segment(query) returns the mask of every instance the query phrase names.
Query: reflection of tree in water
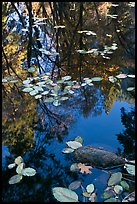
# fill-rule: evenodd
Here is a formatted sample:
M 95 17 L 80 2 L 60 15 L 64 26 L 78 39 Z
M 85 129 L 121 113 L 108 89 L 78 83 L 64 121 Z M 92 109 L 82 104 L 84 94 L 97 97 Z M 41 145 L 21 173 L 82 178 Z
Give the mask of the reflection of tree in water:
M 124 156 L 129 159 L 134 159 L 135 157 L 135 109 L 131 110 L 130 112 L 126 112 L 125 109 L 126 108 L 121 108 L 121 120 L 125 128 L 126 129 L 122 132 L 118 134 L 117 135 L 119 142 L 123 145 L 124 149 L 123 152 L 123 156 Z M 121 151 L 120 148 L 119 151 Z

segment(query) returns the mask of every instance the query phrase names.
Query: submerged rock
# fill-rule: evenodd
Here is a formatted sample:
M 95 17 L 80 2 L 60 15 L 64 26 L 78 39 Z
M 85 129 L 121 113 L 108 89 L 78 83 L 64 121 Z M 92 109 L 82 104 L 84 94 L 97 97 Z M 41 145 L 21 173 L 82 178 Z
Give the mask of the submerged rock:
M 77 161 L 83 163 L 87 163 L 94 166 L 102 168 L 107 168 L 120 165 L 125 164 L 125 159 L 120 157 L 121 156 L 117 156 L 115 153 L 100 149 L 89 146 L 82 146 L 74 151 L 74 156 Z

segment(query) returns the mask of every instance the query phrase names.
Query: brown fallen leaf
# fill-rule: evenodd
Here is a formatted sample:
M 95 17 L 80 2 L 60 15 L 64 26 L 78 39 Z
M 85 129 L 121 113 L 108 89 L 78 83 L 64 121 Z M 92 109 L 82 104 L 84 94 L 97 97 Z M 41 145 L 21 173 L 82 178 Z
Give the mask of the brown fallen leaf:
M 91 174 L 92 172 L 88 169 L 92 169 L 94 167 L 90 166 L 86 166 L 85 164 L 79 163 L 78 165 L 78 169 L 79 168 L 81 173 L 85 173 L 84 172 L 87 174 Z

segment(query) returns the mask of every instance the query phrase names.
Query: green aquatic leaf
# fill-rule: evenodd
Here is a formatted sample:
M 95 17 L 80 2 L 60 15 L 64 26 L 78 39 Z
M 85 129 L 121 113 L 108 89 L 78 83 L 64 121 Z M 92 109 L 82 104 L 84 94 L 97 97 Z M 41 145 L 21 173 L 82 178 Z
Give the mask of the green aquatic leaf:
M 123 77 L 123 79 L 127 77 L 127 75 L 125 74 L 120 74 L 115 77 L 120 78 L 122 79 Z
M 128 86 L 127 91 L 131 91 L 135 90 L 135 87 L 129 87 Z
M 22 171 L 24 167 L 24 163 L 20 163 L 17 167 L 16 170 L 17 174 L 22 174 Z
M 54 98 L 50 97 L 48 99 L 47 97 L 44 101 L 44 102 L 51 103 L 54 101 Z
M 74 172 L 78 172 L 79 170 L 78 163 L 73 163 L 70 167 L 70 171 Z
M 135 75 L 126 75 L 131 78 L 135 78 Z
M 94 190 L 94 184 L 90 184 L 88 185 L 87 185 L 86 189 L 88 193 L 92 193 Z
M 119 201 L 115 198 L 110 198 L 104 201 L 105 202 L 115 202 Z
M 120 194 L 123 190 L 123 187 L 119 185 L 115 185 L 114 188 L 114 190 L 116 194 Z
M 69 89 L 68 93 L 72 94 L 76 93 L 74 91 L 70 90 Z
M 2 83 L 5 83 L 9 81 L 5 78 L 3 78 L 2 81 Z
M 86 86 L 88 84 L 86 83 L 82 83 L 81 86 Z
M 11 169 L 17 165 L 14 163 L 10 164 L 9 163 L 8 168 Z
M 13 176 L 12 176 L 9 181 L 9 184 L 14 184 L 18 183 L 22 180 L 23 176 L 18 174 Z
M 34 89 L 38 91 L 44 91 L 44 89 L 40 86 L 33 86 L 33 90 Z
M 75 180 L 77 181 L 73 181 L 72 184 L 71 182 L 68 188 L 72 190 L 75 190 L 81 186 L 81 181 Z
M 79 142 L 75 141 L 69 141 L 65 143 L 67 144 L 67 145 L 73 149 L 76 149 L 82 146 L 83 145 Z
M 34 90 L 29 93 L 31 96 L 37 95 L 35 94 L 38 94 L 38 90 Z
M 115 83 L 117 80 L 115 77 L 111 76 L 108 77 L 108 78 L 110 82 Z
M 33 91 L 33 88 L 27 87 L 29 88 L 25 88 L 21 91 L 25 92 L 29 92 Z
M 73 191 L 69 189 L 61 187 L 54 187 L 53 189 L 52 187 L 52 192 L 54 196 L 58 201 L 63 202 L 78 202 L 78 195 Z
M 101 77 L 94 77 L 93 76 L 92 81 L 100 81 L 104 79 Z
M 40 86 L 46 83 L 45 81 L 40 81 L 42 82 L 37 82 L 36 85 L 40 85 Z
M 71 76 L 66 76 L 62 77 L 62 80 L 67 81 L 65 80 L 70 80 L 71 78 Z
M 120 184 L 125 190 L 129 190 L 129 184 L 125 181 L 121 181 Z
M 14 160 L 15 164 L 19 165 L 20 164 L 23 162 L 23 158 L 20 156 L 19 156 Z
M 32 73 L 36 71 L 36 68 L 32 67 L 28 69 L 28 72 Z
M 68 97 L 62 97 L 61 96 L 60 101 L 64 101 L 70 98 Z
M 91 194 L 86 191 L 81 194 L 86 197 L 90 197 Z
M 45 91 L 40 94 L 44 95 L 47 95 L 49 92 L 50 91 Z
M 112 186 L 120 182 L 122 178 L 122 173 L 120 172 L 116 172 L 118 173 L 113 173 L 109 179 L 108 182 L 108 186 Z
M 29 84 L 31 81 L 32 80 L 27 80 L 29 79 L 25 80 L 21 83 L 25 84 Z
M 42 95 L 38 94 L 39 95 L 35 95 L 35 99 L 39 99 L 42 98 Z
M 72 153 L 74 150 L 75 149 L 69 148 L 64 148 L 62 151 L 62 153 Z
M 54 100 L 53 103 L 54 106 L 58 106 L 61 105 L 60 101 L 58 100 Z
M 78 135 L 75 139 L 75 141 L 76 141 L 82 144 L 83 142 L 83 138 L 79 136 Z
M 36 174 L 36 170 L 32 168 L 28 167 L 29 168 L 25 168 L 22 170 L 22 174 L 25 176 L 34 176 Z
M 12 80 L 9 82 L 14 83 L 18 82 L 18 80 Z
M 115 194 L 114 193 L 113 191 L 106 191 L 102 194 L 102 198 L 106 199 L 111 197 Z
M 127 172 L 130 174 L 135 176 L 135 165 L 126 164 L 125 163 L 124 168 L 126 168 Z

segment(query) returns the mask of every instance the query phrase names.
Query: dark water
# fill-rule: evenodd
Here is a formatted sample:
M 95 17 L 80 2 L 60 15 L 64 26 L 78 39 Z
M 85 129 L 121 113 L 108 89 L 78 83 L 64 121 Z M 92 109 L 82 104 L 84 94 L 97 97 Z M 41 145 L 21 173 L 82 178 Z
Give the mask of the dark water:
M 2 167 L 3 174 L 2 178 L 3 182 L 2 187 L 2 200 L 7 202 L 16 201 L 22 202 L 26 201 L 57 202 L 51 192 L 53 187 L 68 187 L 71 182 L 76 180 L 80 180 L 85 188 L 88 184 L 92 183 L 96 186 L 97 202 L 103 202 L 101 196 L 107 185 L 109 173 L 96 168 L 92 168 L 92 174 L 85 174 L 70 172 L 70 165 L 75 162 L 72 154 L 63 154 L 62 151 L 66 146 L 66 142 L 74 139 L 78 136 L 83 137 L 83 145 L 90 145 L 112 151 L 130 160 L 134 160 L 135 155 L 135 134 L 134 130 L 135 122 L 134 116 L 135 110 L 135 90 L 127 91 L 127 87 L 135 87 L 135 78 L 127 77 L 123 79 L 118 79 L 114 84 L 108 80 L 108 76 L 115 76 L 121 73 L 131 75 L 135 75 L 134 54 L 134 7 L 129 6 L 127 2 L 120 2 L 118 7 L 110 6 L 109 14 L 119 15 L 117 18 L 106 17 L 106 2 L 101 3 L 97 2 L 94 4 L 90 2 L 75 3 L 71 2 L 58 2 L 50 3 L 46 2 L 26 3 L 22 2 L 16 3 L 7 3 L 3 2 L 2 24 L 3 72 L 3 79 L 13 74 L 18 79 L 24 80 L 34 74 L 27 72 L 28 67 L 37 67 L 37 75 L 47 72 L 50 72 L 55 80 L 63 76 L 70 75 L 72 79 L 81 82 L 84 77 L 103 77 L 103 81 L 93 82 L 94 86 L 84 86 L 77 90 L 68 100 L 61 102 L 61 105 L 57 107 L 49 103 L 44 104 L 43 99 L 37 100 L 28 94 L 22 92 L 22 81 L 3 83 L 2 88 Z M 18 156 L 22 156 L 27 167 L 31 167 L 37 170 L 37 174 L 32 177 L 24 177 L 19 183 L 12 185 L 7 184 L 9 180 L 15 173 L 15 168 L 11 169 L 6 168 Z M 113 50 L 113 53 L 105 55 L 108 59 L 96 54 L 80 54 L 75 50 L 87 50 L 96 49 L 103 51 L 105 45 L 112 46 L 112 43 L 116 43 L 118 48 Z M 59 55 L 46 55 L 40 51 L 41 48 L 53 52 L 59 52 Z M 82 30 L 94 31 L 95 35 L 78 34 Z M 83 201 L 82 192 L 80 188 L 75 191 L 79 196 L 79 201 Z M 36 17 L 45 19 L 36 24 L 33 23 Z M 112 171 L 118 171 L 125 172 L 124 168 L 118 168 Z M 58 25 L 64 25 L 66 28 L 53 28 Z M 135 187 L 129 182 L 132 190 Z

